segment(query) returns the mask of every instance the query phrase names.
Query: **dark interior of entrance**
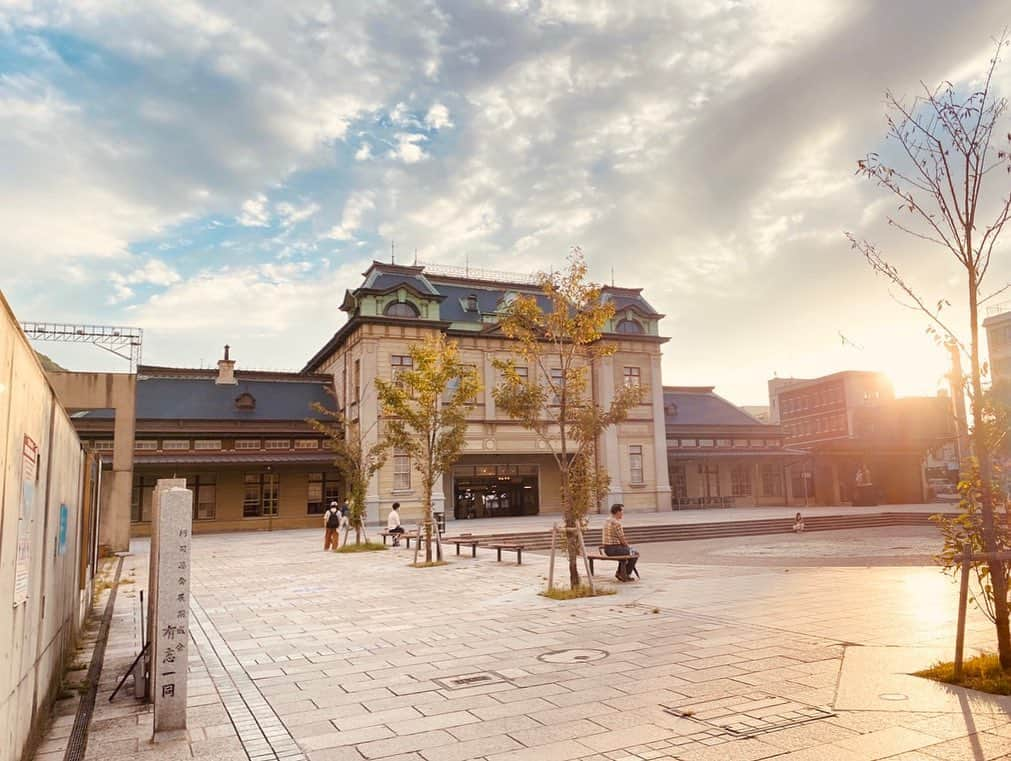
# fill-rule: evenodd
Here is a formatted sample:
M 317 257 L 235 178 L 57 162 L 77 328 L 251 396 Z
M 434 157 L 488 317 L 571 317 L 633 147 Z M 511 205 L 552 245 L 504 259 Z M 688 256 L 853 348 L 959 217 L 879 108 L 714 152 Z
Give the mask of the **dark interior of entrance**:
M 538 475 L 536 465 L 480 465 L 476 466 L 459 466 L 454 469 L 454 515 L 458 519 L 509 516 L 534 515 L 539 511 L 538 491 Z

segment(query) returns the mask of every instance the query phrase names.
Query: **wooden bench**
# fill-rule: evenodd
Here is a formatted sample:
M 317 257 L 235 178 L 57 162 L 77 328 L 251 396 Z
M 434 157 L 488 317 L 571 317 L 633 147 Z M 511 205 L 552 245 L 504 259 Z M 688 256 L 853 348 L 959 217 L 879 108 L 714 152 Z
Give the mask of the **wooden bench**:
M 411 540 L 419 538 L 417 532 L 406 532 L 402 533 L 396 532 L 383 531 L 379 533 L 383 540 L 383 544 L 387 545 L 387 539 L 398 536 L 402 539 L 406 541 L 406 548 L 409 549 Z
M 522 565 L 522 553 L 524 549 L 523 545 L 507 543 L 503 543 L 499 544 L 483 544 L 480 546 L 488 547 L 497 551 L 497 561 L 501 563 L 502 557 L 502 551 L 508 551 L 515 552 L 517 557 L 517 565 Z
M 441 541 L 445 544 L 453 544 L 456 548 L 456 554 L 458 557 L 461 553 L 460 550 L 461 546 L 469 546 L 472 551 L 472 557 L 476 558 L 476 550 L 480 543 L 480 540 L 470 537 L 463 536 L 465 537 L 450 537 L 452 538 L 443 537 Z
M 598 560 L 620 562 L 620 561 L 639 557 L 639 553 L 634 553 L 630 555 L 608 555 L 604 552 L 602 547 L 599 547 L 597 552 L 587 552 L 586 555 L 588 562 L 591 576 L 594 574 L 594 562 Z M 634 570 L 637 577 L 639 576 L 637 568 Z

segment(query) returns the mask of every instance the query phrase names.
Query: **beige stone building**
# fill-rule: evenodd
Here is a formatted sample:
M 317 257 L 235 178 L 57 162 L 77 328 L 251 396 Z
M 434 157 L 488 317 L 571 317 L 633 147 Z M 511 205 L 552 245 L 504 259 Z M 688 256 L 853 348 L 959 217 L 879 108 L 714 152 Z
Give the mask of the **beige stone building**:
M 349 319 L 306 365 L 303 372 L 331 375 L 340 405 L 374 437 L 379 435 L 381 419 L 373 382 L 375 378 L 392 379 L 399 369 L 410 366 L 410 346 L 439 331 L 458 342 L 464 362 L 473 366 L 484 388 L 470 411 L 465 453 L 437 487 L 436 511 L 444 511 L 448 520 L 490 516 L 547 514 L 560 512 L 559 470 L 545 443 L 496 408 L 492 392 L 499 379 L 492 361 L 511 357 L 514 343 L 500 333 L 498 320 L 504 306 L 519 295 L 540 295 L 540 288 L 529 278 L 418 266 L 402 266 L 373 262 L 359 287 L 347 292 L 341 307 Z M 595 363 L 590 370 L 593 397 L 606 406 L 620 384 L 639 384 L 645 388 L 644 400 L 623 423 L 607 431 L 598 445 L 598 455 L 611 477 L 611 493 L 599 509 L 619 500 L 631 511 L 670 510 L 671 502 L 666 449 L 660 346 L 667 340 L 659 335 L 660 316 L 643 297 L 640 289 L 605 287 L 604 296 L 617 310 L 602 339 L 613 345 L 616 353 Z M 384 521 L 393 502 L 399 502 L 408 523 L 421 515 L 420 482 L 407 457 L 396 452 L 370 485 L 366 498 L 369 521 Z M 536 378 L 536 368 L 519 368 Z

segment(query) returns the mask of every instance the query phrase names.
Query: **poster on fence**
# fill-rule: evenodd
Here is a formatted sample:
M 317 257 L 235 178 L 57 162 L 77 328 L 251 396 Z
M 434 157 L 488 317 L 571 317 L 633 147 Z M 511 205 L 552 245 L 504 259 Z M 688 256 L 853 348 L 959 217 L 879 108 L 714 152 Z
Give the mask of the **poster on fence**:
M 16 607 L 28 600 L 30 567 L 31 561 L 30 556 L 38 461 L 38 446 L 29 436 L 25 435 L 23 441 L 22 474 L 22 485 L 17 536 L 13 605 Z

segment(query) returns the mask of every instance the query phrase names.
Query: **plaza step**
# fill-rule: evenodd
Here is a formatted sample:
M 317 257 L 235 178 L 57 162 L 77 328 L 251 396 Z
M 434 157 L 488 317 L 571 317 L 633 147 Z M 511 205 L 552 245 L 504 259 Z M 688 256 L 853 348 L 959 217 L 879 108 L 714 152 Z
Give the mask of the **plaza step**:
M 708 522 L 692 524 L 682 523 L 634 526 L 625 526 L 625 535 L 630 544 L 682 541 L 792 533 L 793 517 L 781 518 Z M 930 517 L 937 512 L 881 512 L 809 516 L 805 518 L 805 532 L 848 530 L 897 526 L 931 526 Z M 465 538 L 478 541 L 482 544 L 507 543 L 523 545 L 526 550 L 551 549 L 551 531 L 536 531 L 499 532 L 483 534 L 467 534 L 460 531 L 452 531 L 452 536 L 446 539 Z M 600 529 L 592 529 L 584 532 L 584 543 L 589 547 L 598 546 L 600 539 Z

